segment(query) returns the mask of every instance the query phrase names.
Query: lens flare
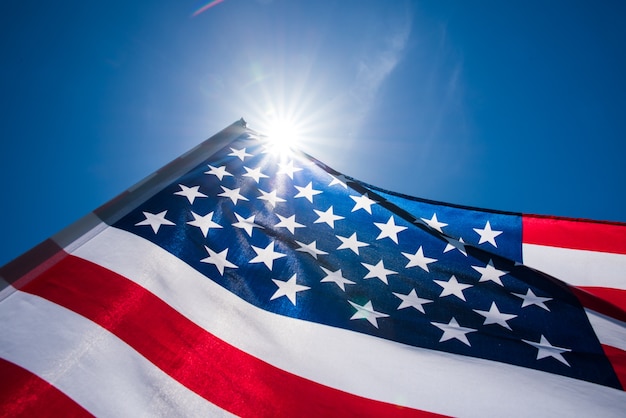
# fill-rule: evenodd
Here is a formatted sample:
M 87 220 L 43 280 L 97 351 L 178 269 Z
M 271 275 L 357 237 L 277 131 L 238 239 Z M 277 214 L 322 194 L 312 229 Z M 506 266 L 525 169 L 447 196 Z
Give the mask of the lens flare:
M 223 2 L 225 0 L 214 0 L 205 4 L 192 13 L 191 17 L 195 17 L 212 7 L 218 4 Z

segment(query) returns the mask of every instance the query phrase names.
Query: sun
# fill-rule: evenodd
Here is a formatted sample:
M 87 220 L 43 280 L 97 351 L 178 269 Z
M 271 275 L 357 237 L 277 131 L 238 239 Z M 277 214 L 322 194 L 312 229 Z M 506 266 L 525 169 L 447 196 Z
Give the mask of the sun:
M 286 118 L 273 118 L 268 120 L 266 128 L 264 133 L 273 148 L 277 151 L 284 151 L 289 149 L 299 141 L 301 134 L 301 130 L 294 121 Z

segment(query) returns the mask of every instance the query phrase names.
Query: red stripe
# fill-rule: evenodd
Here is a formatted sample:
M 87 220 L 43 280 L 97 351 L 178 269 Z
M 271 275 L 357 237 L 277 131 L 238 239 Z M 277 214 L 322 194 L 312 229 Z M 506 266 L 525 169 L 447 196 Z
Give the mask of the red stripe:
M 626 390 L 626 351 L 621 350 L 621 349 L 606 345 L 603 345 L 603 349 L 606 355 L 611 363 L 624 390 Z
M 604 308 L 598 306 L 598 309 L 588 305 L 589 304 L 599 305 L 597 301 L 591 302 L 587 298 L 584 304 L 591 309 L 609 316 L 619 319 L 624 322 L 626 322 L 626 290 L 601 287 L 585 287 L 587 286 L 578 288 L 601 299 L 617 309 L 610 309 L 607 314 L 599 310 L 600 309 L 607 309 L 606 303 Z
M 4 359 L 0 358 L 0 417 L 58 417 L 62 416 L 83 417 L 93 416 L 69 397 L 47 382 L 27 370 Z
M 610 299 L 623 298 L 626 293 L 625 291 L 621 290 L 607 288 L 577 287 L 571 286 L 570 288 L 582 305 L 587 308 L 604 315 L 621 321 L 626 323 L 626 311 L 623 306 L 625 301 L 621 300 L 619 305 L 612 303 Z
M 69 256 L 25 287 L 23 291 L 38 295 L 83 315 L 112 332 L 173 378 L 211 402 L 235 414 L 243 416 L 312 416 L 349 415 L 372 416 L 420 416 L 428 413 L 364 398 L 325 386 L 279 369 L 228 344 L 201 328 L 144 288 L 107 269 L 76 257 Z
M 524 215 L 522 219 L 523 225 L 523 243 L 567 248 L 622 254 L 626 254 L 626 224 L 590 221 L 584 220 L 544 217 L 533 215 Z

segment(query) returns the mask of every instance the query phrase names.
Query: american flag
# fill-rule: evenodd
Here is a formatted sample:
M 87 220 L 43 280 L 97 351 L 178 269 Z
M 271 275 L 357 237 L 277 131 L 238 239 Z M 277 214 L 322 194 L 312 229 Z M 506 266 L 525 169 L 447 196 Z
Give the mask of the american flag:
M 240 125 L 213 141 L 219 147 L 208 155 L 200 146 L 190 157 L 163 169 L 159 182 L 149 180 L 88 217 L 77 236 L 55 238 L 38 250 L 42 263 L 32 266 L 33 254 L 1 271 L 8 284 L 0 295 L 0 401 L 5 415 L 188 416 L 236 415 L 245 416 L 419 415 L 431 413 L 455 416 L 622 415 L 626 407 L 626 225 L 530 216 L 442 204 L 385 191 L 336 172 L 310 156 L 294 150 L 277 152 L 264 137 Z

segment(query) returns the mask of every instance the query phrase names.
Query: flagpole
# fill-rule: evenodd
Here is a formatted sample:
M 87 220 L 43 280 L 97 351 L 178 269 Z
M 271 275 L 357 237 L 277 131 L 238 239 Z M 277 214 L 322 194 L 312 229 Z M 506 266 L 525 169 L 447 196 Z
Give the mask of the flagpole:
M 248 131 L 246 121 L 242 118 L 230 125 L 143 179 L 106 203 L 0 268 L 0 301 L 10 294 L 15 290 L 35 277 L 42 271 L 52 266 L 65 257 L 67 253 L 64 249 L 77 247 L 95 235 L 107 224 L 112 224 L 141 204 L 161 188 L 212 155 L 227 144 L 242 134 Z

